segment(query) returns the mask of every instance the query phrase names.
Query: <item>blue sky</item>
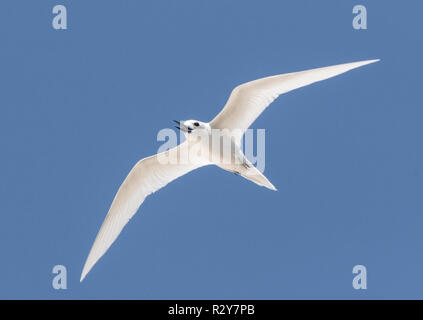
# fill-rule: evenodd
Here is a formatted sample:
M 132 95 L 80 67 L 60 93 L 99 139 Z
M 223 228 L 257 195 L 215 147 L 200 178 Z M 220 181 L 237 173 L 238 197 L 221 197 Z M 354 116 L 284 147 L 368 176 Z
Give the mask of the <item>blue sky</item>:
M 228 299 L 342 298 L 355 299 L 382 298 L 422 298 L 423 232 L 423 180 L 421 60 L 421 3 L 416 1 L 239 1 L 35 1 L 7 0 L 0 3 L 0 151 L 0 253 L 0 298 L 49 299 L 91 298 L 146 299 Z M 172 125 L 171 119 L 197 119 L 209 122 L 224 105 L 233 87 L 241 83 L 269 75 L 379 57 L 380 62 L 281 96 L 252 126 L 266 129 L 266 175 L 279 190 L 275 193 L 215 167 L 205 167 L 186 176 L 148 198 L 112 247 L 80 285 L 79 278 L 85 259 L 119 185 L 137 160 L 155 153 L 161 143 L 156 140 L 157 131 Z M 55 30 L 51 27 L 53 5 L 64 4 L 68 11 L 68 30 Z M 368 7 L 368 30 L 352 29 L 352 7 L 358 3 Z M 52 267 L 60 263 L 68 267 L 68 290 L 52 289 Z M 359 263 L 368 267 L 368 290 L 354 290 L 352 268 Z

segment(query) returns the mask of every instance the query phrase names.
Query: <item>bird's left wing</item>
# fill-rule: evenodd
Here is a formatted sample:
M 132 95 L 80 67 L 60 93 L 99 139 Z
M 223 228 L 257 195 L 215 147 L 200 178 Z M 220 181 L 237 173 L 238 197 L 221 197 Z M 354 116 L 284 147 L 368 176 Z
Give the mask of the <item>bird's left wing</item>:
M 245 131 L 266 108 L 280 95 L 301 87 L 309 85 L 315 82 L 327 79 L 364 65 L 379 61 L 380 60 L 368 60 L 364 61 L 343 64 L 320 68 L 297 72 L 267 77 L 242 84 L 236 87 L 232 92 L 225 106 L 222 110 L 210 123 L 211 127 L 215 129 L 226 129 L 233 130 L 233 135 L 236 141 L 240 141 Z
M 200 161 L 190 161 L 186 156 L 189 152 L 189 145 L 186 141 L 176 147 L 169 150 L 141 160 L 134 166 L 120 187 L 112 203 L 108 213 L 99 231 L 86 261 L 82 272 L 80 281 L 82 281 L 89 271 L 104 254 L 116 239 L 124 227 L 136 212 L 147 196 L 165 186 L 170 182 L 182 176 L 195 169 L 208 164 Z

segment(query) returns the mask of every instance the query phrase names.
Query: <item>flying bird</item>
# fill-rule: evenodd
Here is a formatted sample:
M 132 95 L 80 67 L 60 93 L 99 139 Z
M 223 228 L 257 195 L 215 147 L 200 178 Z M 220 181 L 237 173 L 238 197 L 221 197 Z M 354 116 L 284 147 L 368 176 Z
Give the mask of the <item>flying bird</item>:
M 196 120 L 179 121 L 173 120 L 178 124 L 177 128 L 184 132 L 186 140 L 179 145 L 164 152 L 140 160 L 132 169 L 118 190 L 86 260 L 80 279 L 81 282 L 96 263 L 105 253 L 116 239 L 124 227 L 136 212 L 147 196 L 162 188 L 172 181 L 200 167 L 213 164 L 218 166 L 225 170 L 235 173 L 259 185 L 272 190 L 276 190 L 272 183 L 245 157 L 239 146 L 244 133 L 260 114 L 280 95 L 301 87 L 336 76 L 356 68 L 379 61 L 376 59 L 337 65 L 297 72 L 266 77 L 239 85 L 232 92 L 226 104 L 219 114 L 211 122 L 203 122 Z M 201 137 L 211 138 L 216 131 L 220 132 L 220 139 L 230 147 L 230 154 L 222 155 L 220 148 L 216 151 L 208 145 L 198 142 Z M 186 154 L 193 155 L 186 161 L 181 160 Z M 209 141 L 207 138 L 201 141 Z

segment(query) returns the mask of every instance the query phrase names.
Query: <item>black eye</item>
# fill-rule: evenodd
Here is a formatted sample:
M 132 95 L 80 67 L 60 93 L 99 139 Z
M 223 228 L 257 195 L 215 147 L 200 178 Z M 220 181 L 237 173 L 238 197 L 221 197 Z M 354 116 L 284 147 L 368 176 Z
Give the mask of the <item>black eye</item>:
M 199 125 L 199 123 L 198 122 L 194 122 L 194 126 L 198 127 Z

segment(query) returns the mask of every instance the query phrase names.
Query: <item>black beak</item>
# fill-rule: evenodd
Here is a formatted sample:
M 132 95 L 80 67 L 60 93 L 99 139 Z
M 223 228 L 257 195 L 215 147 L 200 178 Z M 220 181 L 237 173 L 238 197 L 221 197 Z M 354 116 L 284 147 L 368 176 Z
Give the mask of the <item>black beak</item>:
M 180 124 L 181 126 L 180 121 L 174 120 L 172 120 L 180 126 L 175 126 L 175 128 L 179 129 L 179 131 L 180 129 L 181 131 Z
M 181 124 L 181 122 L 176 120 L 172 120 L 180 126 L 174 126 L 178 129 L 185 132 L 191 133 L 193 129 L 189 127 L 187 127 L 183 124 Z M 182 130 L 181 128 L 182 126 Z

